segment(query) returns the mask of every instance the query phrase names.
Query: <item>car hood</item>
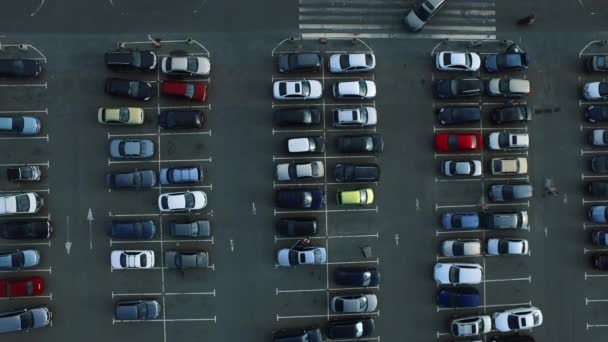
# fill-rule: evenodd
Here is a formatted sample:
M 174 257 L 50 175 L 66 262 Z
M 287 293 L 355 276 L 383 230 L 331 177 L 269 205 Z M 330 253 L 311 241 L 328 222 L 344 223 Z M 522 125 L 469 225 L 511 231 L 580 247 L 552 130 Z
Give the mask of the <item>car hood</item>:
M 377 113 L 376 108 L 372 107 L 365 107 L 367 114 L 368 119 L 367 120 L 367 125 L 376 125 L 377 123 Z
M 203 57 L 199 57 L 198 60 L 198 66 L 197 73 L 203 75 L 208 75 L 210 72 L 210 63 L 209 59 Z
M 502 79 L 496 78 L 492 78 L 488 83 L 488 91 L 493 94 L 500 94 L 500 80 Z
M 583 94 L 586 99 L 596 99 L 600 97 L 599 90 L 599 88 L 600 82 L 590 82 L 592 83 L 587 83 L 585 84 Z
M 331 55 L 328 62 L 330 70 L 334 71 L 341 70 L 340 59 L 340 54 L 335 54 Z
M 22 134 L 37 134 L 40 130 L 40 123 L 39 119 L 32 117 L 26 116 L 24 117 L 23 118 L 23 127 Z
M 435 281 L 439 284 L 450 284 L 449 275 L 450 264 L 438 263 L 437 263 L 434 267 L 434 277 Z
M 277 255 L 277 263 L 281 266 L 291 266 L 289 259 L 289 253 L 290 249 L 286 249 L 288 248 L 279 250 L 279 251 Z
M 22 250 L 24 257 L 24 262 L 23 266 L 26 267 L 32 267 L 38 265 L 40 261 L 40 256 L 37 250 L 24 250 L 23 252 Z
M 413 10 L 408 13 L 408 14 L 405 19 L 405 24 L 410 31 L 417 31 L 421 29 L 425 23 L 424 21 L 420 20 L 414 12 Z
M 497 61 L 497 54 L 491 54 L 493 55 L 488 55 L 485 59 L 485 66 L 486 70 L 491 72 L 496 71 L 498 70 Z
M 488 137 L 488 145 L 490 149 L 496 150 L 500 149 L 499 140 L 500 133 L 498 132 L 492 132 Z

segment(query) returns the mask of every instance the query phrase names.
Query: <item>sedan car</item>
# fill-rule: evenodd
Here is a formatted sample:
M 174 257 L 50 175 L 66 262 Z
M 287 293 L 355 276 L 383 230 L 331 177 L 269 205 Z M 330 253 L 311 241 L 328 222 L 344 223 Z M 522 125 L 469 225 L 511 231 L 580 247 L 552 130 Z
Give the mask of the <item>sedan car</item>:
M 608 82 L 589 82 L 584 85 L 583 90 L 583 97 L 587 100 L 591 100 L 608 99 Z
M 0 252 L 0 269 L 5 270 L 15 270 L 23 268 L 30 268 L 36 266 L 40 263 L 40 254 L 38 250 L 34 249 L 23 249 L 25 250 L 20 250 L 5 252 Z
M 165 266 L 171 269 L 178 269 L 207 268 L 209 264 L 209 259 L 208 252 L 204 251 L 165 251 L 164 258 Z
M 587 213 L 588 218 L 591 222 L 598 223 L 608 223 L 608 206 L 604 205 L 596 205 L 590 207 Z
M 339 164 L 334 167 L 333 176 L 336 182 L 375 182 L 379 181 L 380 175 L 380 169 L 378 165 L 374 164 Z
M 21 59 L 23 58 L 16 59 L 6 58 L 2 58 L 0 61 L 0 77 L 10 77 L 33 78 L 38 78 L 42 71 L 42 63 L 40 60 L 32 59 Z
M 139 125 L 143 124 L 144 120 L 144 111 L 142 108 L 130 107 L 110 108 L 106 108 L 102 107 L 98 109 L 98 122 L 102 124 L 121 125 Z
M 589 143 L 594 146 L 604 146 L 608 145 L 608 130 L 602 129 L 595 129 L 590 133 L 589 138 Z
M 319 178 L 324 177 L 324 166 L 322 161 L 311 161 L 313 162 L 295 163 L 286 163 L 278 164 L 276 168 L 276 176 L 278 181 L 287 181 L 300 179 L 305 178 Z
M 476 316 L 471 316 L 463 317 L 455 319 L 450 322 L 450 332 L 452 336 L 459 337 L 475 337 L 490 332 L 492 329 L 492 321 L 489 315 L 478 315 Z
M 39 119 L 35 117 L 29 116 L 0 116 L 0 133 L 13 133 L 21 135 L 35 135 L 39 133 L 41 129 L 41 123 Z
M 357 287 L 371 287 L 378 286 L 380 279 L 380 274 L 376 268 L 354 267 L 339 267 L 334 272 L 334 280 L 337 284 L 342 286 Z
M 608 196 L 608 182 L 595 181 L 588 183 L 586 186 L 587 193 L 593 196 Z
M 592 72 L 604 72 L 608 71 L 608 56 L 606 55 L 596 55 L 594 56 L 589 56 L 586 61 L 585 63 L 586 65 L 587 71 Z
M 321 67 L 321 61 L 320 54 L 315 52 L 299 52 L 295 53 L 282 53 L 278 55 L 278 68 L 279 72 L 283 73 L 298 72 L 318 72 Z
M 359 108 L 339 108 L 333 111 L 333 126 L 339 128 L 373 127 L 377 124 L 377 110 L 373 107 L 361 107 Z
M 452 106 L 447 107 L 443 107 L 438 109 L 437 114 L 437 118 L 439 122 L 443 125 L 450 125 L 467 123 L 476 122 L 480 121 L 481 117 L 481 111 L 480 107 L 476 107 Z
M 5 298 L 24 297 L 37 296 L 42 294 L 44 290 L 44 282 L 43 278 L 39 277 L 27 277 L 23 278 L 16 278 L 0 279 L 0 297 Z
M 157 63 L 157 56 L 154 52 L 147 50 L 138 50 L 123 49 L 119 50 L 106 52 L 104 57 L 106 66 L 117 71 L 122 71 L 131 69 L 145 71 L 155 70 Z
M 597 253 L 592 255 L 592 266 L 595 270 L 602 271 L 608 271 L 608 254 L 602 253 Z
M 485 88 L 482 80 L 477 77 L 459 77 L 461 78 L 447 79 L 438 79 L 434 81 L 434 85 L 433 87 L 435 96 L 439 98 L 465 97 L 482 95 Z
M 502 311 L 496 312 L 492 315 L 495 329 L 501 332 L 506 332 L 530 329 L 541 325 L 543 321 L 543 316 L 541 311 L 535 307 L 524 307 L 520 308 L 514 308 Z
M 482 138 L 481 134 L 477 133 L 457 133 L 451 132 L 449 133 L 439 133 L 435 135 L 435 147 L 437 151 L 442 152 L 474 151 L 480 150 L 482 146 Z
M 161 185 L 182 184 L 191 184 L 202 183 L 204 178 L 203 171 L 200 165 L 192 165 L 190 166 L 186 166 L 165 168 L 161 168 L 159 176 Z
M 608 246 L 608 229 L 596 229 L 591 232 L 592 243 L 595 245 L 600 246 Z
M 6 175 L 8 180 L 12 182 L 36 182 L 41 180 L 42 172 L 40 166 L 34 165 L 21 165 L 23 166 L 10 167 L 6 169 Z
M 344 320 L 335 321 L 331 321 L 328 323 L 327 332 L 328 337 L 332 339 L 357 339 L 371 336 L 375 329 L 375 322 L 370 318 L 359 318 L 359 319 L 343 321 Z
M 154 154 L 154 143 L 150 140 L 131 140 L 115 139 L 110 142 L 109 150 L 110 156 L 115 159 L 137 158 L 140 159 L 152 158 Z
M 209 237 L 211 234 L 210 222 L 207 220 L 195 220 L 197 221 L 175 222 L 171 222 L 169 226 L 170 234 L 172 237 L 181 238 L 196 238 Z
M 486 249 L 488 255 L 527 255 L 529 252 L 529 244 L 526 239 L 508 238 L 491 238 L 487 240 Z
M 511 105 L 509 106 L 499 107 L 492 110 L 491 115 L 492 120 L 497 124 L 515 122 L 524 122 L 532 120 L 532 108 L 526 105 Z
M 529 80 L 522 79 L 502 78 L 493 78 L 488 81 L 487 92 L 489 96 L 519 97 L 530 94 L 530 84 Z
M 448 212 L 441 215 L 442 228 L 446 229 L 475 229 L 479 228 L 480 218 L 478 213 L 472 212 Z
M 163 81 L 162 86 L 162 92 L 167 95 L 173 96 L 180 97 L 201 102 L 203 102 L 206 100 L 207 92 L 207 84 L 202 82 L 198 82 L 170 81 Z
M 110 173 L 106 174 L 106 186 L 111 189 L 140 189 L 151 188 L 156 185 L 156 172 L 153 170 L 136 170 L 134 171 L 120 172 Z
M 378 302 L 376 295 L 372 294 L 359 294 L 357 295 L 338 295 L 333 297 L 330 302 L 330 307 L 333 312 L 338 313 L 365 313 L 372 312 L 376 311 Z
M 209 58 L 197 56 L 169 56 L 167 57 L 163 57 L 161 61 L 161 68 L 162 72 L 171 76 L 208 76 L 210 72 L 210 63 Z
M 366 134 L 364 135 L 354 135 L 338 136 L 336 142 L 338 151 L 342 153 L 368 153 L 366 152 L 378 153 L 383 151 L 384 144 L 384 140 L 381 134 Z
M 481 61 L 480 56 L 476 53 L 468 52 L 443 51 L 436 54 L 435 59 L 435 65 L 438 70 L 447 71 L 477 71 L 481 65 Z
M 333 95 L 335 99 L 371 99 L 375 98 L 376 94 L 376 85 L 374 81 L 364 80 L 357 81 L 343 81 L 334 83 L 333 88 Z
M 481 265 L 472 263 L 437 263 L 434 267 L 434 278 L 437 284 L 449 284 L 453 285 L 468 284 L 477 284 L 481 283 L 483 276 L 483 269 Z
M 529 135 L 526 133 L 515 133 L 497 132 L 493 132 L 488 135 L 487 140 L 487 147 L 492 150 L 506 150 L 525 149 L 529 147 Z
M 337 191 L 336 195 L 337 205 L 368 205 L 373 203 L 374 199 L 374 191 L 370 188 L 366 188 L 366 189 L 346 190 L 341 189 Z
M 111 238 L 120 239 L 153 239 L 156 231 L 156 225 L 154 221 L 148 220 L 134 219 L 136 220 L 113 220 L 109 223 L 106 226 L 107 235 Z
M 490 162 L 491 168 L 491 172 L 493 175 L 526 174 L 528 170 L 528 165 L 527 158 L 523 157 L 517 157 L 513 158 L 509 157 L 507 158 L 492 158 Z
M 327 262 L 327 253 L 325 248 L 321 247 L 301 247 L 296 249 L 290 248 L 285 248 L 278 251 L 277 256 L 277 261 L 279 266 L 285 266 L 285 267 L 301 265 L 308 265 L 323 264 Z
M 159 116 L 159 126 L 165 129 L 199 129 L 203 128 L 203 112 L 200 110 L 189 109 L 187 110 L 172 110 L 162 111 Z
M 105 90 L 108 94 L 117 96 L 126 97 L 134 99 L 147 101 L 151 99 L 154 95 L 152 88 L 152 84 L 149 82 L 117 78 L 108 78 L 106 81 Z
M 325 151 L 325 139 L 321 136 L 306 136 L 308 137 L 287 138 L 287 149 L 289 153 L 321 153 Z
M 446 0 L 429 0 L 427 1 L 419 1 L 415 2 L 413 9 L 409 12 L 405 18 L 405 24 L 406 28 L 410 31 L 417 31 L 421 30 L 427 21 L 435 15 L 446 2 Z
M 273 95 L 276 100 L 302 100 L 317 99 L 321 98 L 323 91 L 323 87 L 321 82 L 316 80 L 281 80 L 273 82 Z
M 362 72 L 374 70 L 376 63 L 375 55 L 371 53 L 353 53 L 349 54 L 334 54 L 330 55 L 328 65 L 329 71 L 333 73 L 343 73 Z
M 207 204 L 207 197 L 205 193 L 201 191 L 188 191 L 184 192 L 167 193 L 159 195 L 158 200 L 158 204 L 160 212 L 188 212 L 194 210 L 199 210 L 205 208 Z
M 454 240 L 449 240 L 443 241 L 441 245 L 440 250 L 443 256 L 450 257 L 459 257 L 480 256 L 482 252 L 481 244 L 481 240 L 477 239 L 456 239 Z
M 277 126 L 308 126 L 319 125 L 321 122 L 321 109 L 314 107 L 298 107 L 296 108 L 281 108 L 275 109 L 273 113 L 274 121 Z
M 459 161 L 447 160 L 442 162 L 441 171 L 444 176 L 481 176 L 482 172 L 482 166 L 480 160 L 471 160 Z
M 593 123 L 598 122 L 607 122 L 608 120 L 608 105 L 594 105 L 588 107 L 585 112 L 585 119 L 589 122 Z
M 488 198 L 493 202 L 508 202 L 524 200 L 531 198 L 533 194 L 533 187 L 529 184 L 496 184 L 489 187 Z
M 155 261 L 155 256 L 154 251 L 150 250 L 115 250 L 111 252 L 111 267 L 114 269 L 124 269 L 129 268 L 148 269 L 154 267 Z
M 608 172 L 608 156 L 598 155 L 599 156 L 594 156 L 591 161 L 591 170 L 595 173 L 604 173 Z
M 515 53 L 508 52 L 506 53 L 490 54 L 486 56 L 484 63 L 485 70 L 490 73 L 495 72 L 507 71 L 516 70 L 522 70 L 527 69 L 530 62 L 529 54 L 523 52 Z
M 509 211 L 505 212 L 489 212 L 484 215 L 484 223 L 487 229 L 524 229 L 528 230 L 530 229 L 527 211 Z
M 281 189 L 276 191 L 276 204 L 279 208 L 292 209 L 322 209 L 325 203 L 325 195 L 323 191 L 318 189 Z
M 155 319 L 160 315 L 161 309 L 160 303 L 155 300 L 128 300 L 118 302 L 115 307 L 115 319 L 123 321 L 132 321 L 151 320 Z
M 48 307 L 43 305 L 38 307 L 15 310 L 8 312 L 0 312 L 0 333 L 5 333 L 19 331 L 25 331 L 29 332 L 31 329 L 40 328 L 47 326 L 51 323 L 52 314 Z
M 474 288 L 470 287 L 463 287 L 461 288 L 452 288 L 440 289 L 437 295 L 437 305 L 442 308 L 458 308 L 477 307 L 481 306 L 481 297 L 478 290 Z
M 53 230 L 53 226 L 49 220 L 37 220 L 31 221 L 22 221 L 4 222 L 0 223 L 0 237 L 6 239 L 47 239 L 51 237 Z
M 318 224 L 317 219 L 313 217 L 299 218 L 284 218 L 280 219 L 277 223 L 277 230 L 279 234 L 287 236 L 307 236 L 316 235 L 318 231 Z

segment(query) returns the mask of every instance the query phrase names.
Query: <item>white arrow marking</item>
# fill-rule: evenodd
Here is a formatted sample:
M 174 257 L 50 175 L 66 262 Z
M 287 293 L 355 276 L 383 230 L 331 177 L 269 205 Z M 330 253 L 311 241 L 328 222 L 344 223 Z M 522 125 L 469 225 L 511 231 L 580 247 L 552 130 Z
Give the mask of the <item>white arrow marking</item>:
M 70 250 L 72 245 L 72 243 L 70 240 L 70 229 L 69 220 L 69 216 L 67 216 L 66 219 L 66 240 L 65 245 L 66 251 L 68 255 L 70 254 Z
M 91 251 L 93 249 L 92 238 L 92 222 L 94 219 L 91 208 L 89 208 L 87 216 L 87 220 L 89 223 L 89 232 L 90 236 L 89 243 Z

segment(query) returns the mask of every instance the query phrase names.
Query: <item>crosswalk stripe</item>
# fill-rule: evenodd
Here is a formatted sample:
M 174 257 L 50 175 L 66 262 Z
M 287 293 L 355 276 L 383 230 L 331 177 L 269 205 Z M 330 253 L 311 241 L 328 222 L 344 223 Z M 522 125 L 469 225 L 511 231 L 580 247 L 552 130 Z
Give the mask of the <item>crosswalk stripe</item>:
M 442 15 L 448 15 L 469 16 L 492 16 L 496 15 L 495 10 L 469 10 L 471 9 L 465 10 L 447 10 L 447 9 L 442 12 L 438 13 L 436 17 L 440 17 Z
M 299 29 L 317 29 L 340 30 L 376 30 L 389 29 L 387 30 L 396 29 L 403 29 L 403 25 L 389 24 L 300 24 Z M 427 30 L 462 31 L 469 31 L 492 32 L 497 30 L 494 26 L 444 26 L 428 25 L 424 27 Z
M 315 5 L 338 6 L 336 5 L 345 6 L 351 6 L 359 4 L 370 5 L 384 5 L 399 6 L 409 8 L 413 7 L 416 1 L 388 0 L 319 0 L 299 0 L 299 5 Z M 448 2 L 450 6 L 455 5 L 463 5 L 477 7 L 495 7 L 495 1 L 474 1 L 464 0 L 460 2 L 452 0 Z
M 359 38 L 366 39 L 402 39 L 406 38 L 413 39 L 450 39 L 495 40 L 497 35 L 485 34 L 437 34 L 415 33 L 359 33 L 355 34 L 351 33 L 317 33 L 307 32 L 301 34 L 304 39 L 330 38 L 339 39 Z
M 329 8 L 321 7 L 308 7 L 304 8 L 300 7 L 299 10 L 300 13 L 309 13 L 313 12 L 328 13 L 397 13 L 405 15 L 405 11 L 403 9 L 381 8 L 341 8 L 327 7 Z
M 351 15 L 347 16 L 331 15 L 299 15 L 299 21 L 304 23 L 333 21 L 342 22 L 355 22 L 359 23 L 370 22 L 390 22 L 403 24 L 404 17 L 401 15 Z M 472 17 L 465 18 L 461 17 L 440 17 L 438 18 L 434 18 L 433 23 L 438 24 L 452 24 L 460 22 L 469 24 L 474 23 L 486 25 L 495 23 L 496 19 L 492 18 Z

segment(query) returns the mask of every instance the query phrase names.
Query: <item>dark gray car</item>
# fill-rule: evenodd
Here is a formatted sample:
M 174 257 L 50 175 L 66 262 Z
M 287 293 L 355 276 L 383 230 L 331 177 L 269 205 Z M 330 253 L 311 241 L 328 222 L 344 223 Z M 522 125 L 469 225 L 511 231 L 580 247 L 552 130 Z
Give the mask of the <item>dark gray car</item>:
M 513 185 L 509 184 L 497 184 L 490 187 L 488 195 L 489 199 L 493 202 L 508 202 L 528 199 L 532 197 L 532 186 L 529 184 L 517 184 Z
M 110 173 L 106 174 L 106 186 L 111 189 L 134 189 L 151 188 L 156 185 L 156 172 L 153 170 L 134 170 L 136 171 L 120 172 Z
M 210 222 L 207 220 L 196 220 L 198 221 L 186 222 L 181 223 L 179 222 L 172 222 L 170 225 L 170 233 L 172 237 L 189 238 L 206 237 L 210 237 Z
M 117 303 L 115 307 L 115 318 L 118 320 L 151 320 L 155 319 L 159 316 L 160 310 L 160 303 L 155 300 L 132 300 L 128 301 L 122 301 Z
M 50 323 L 52 314 L 47 306 L 40 306 L 40 307 L 28 309 L 26 308 L 9 312 L 0 313 L 0 333 L 20 331 L 44 327 Z
M 171 269 L 203 268 L 208 268 L 208 253 L 205 251 L 165 251 L 164 258 L 165 266 Z
M 135 158 L 151 158 L 154 153 L 154 143 L 150 140 L 130 140 L 116 139 L 111 141 L 109 151 L 111 157 L 116 159 Z
M 11 270 L 16 269 L 33 267 L 38 265 L 40 261 L 40 255 L 38 250 L 34 249 L 27 249 L 23 250 L 20 250 L 8 252 L 4 252 L 0 253 L 0 269 Z

